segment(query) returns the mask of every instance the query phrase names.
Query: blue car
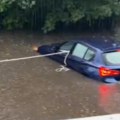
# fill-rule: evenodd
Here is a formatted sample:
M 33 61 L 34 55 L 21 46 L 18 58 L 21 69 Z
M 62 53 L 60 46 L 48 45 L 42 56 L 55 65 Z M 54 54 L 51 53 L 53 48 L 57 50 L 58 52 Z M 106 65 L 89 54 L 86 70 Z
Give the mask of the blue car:
M 62 43 L 53 44 L 49 45 L 45 45 L 41 46 L 38 48 L 38 52 L 41 54 L 48 54 L 52 53 L 63 52 L 62 54 L 57 55 L 49 56 L 50 58 L 63 64 L 67 65 L 67 67 L 71 68 L 91 78 L 95 78 L 94 79 L 103 81 L 109 83 L 120 81 L 120 42 L 116 40 L 110 39 L 111 38 L 107 39 L 100 38 L 98 39 L 93 38 L 91 39 L 86 39 L 69 41 Z

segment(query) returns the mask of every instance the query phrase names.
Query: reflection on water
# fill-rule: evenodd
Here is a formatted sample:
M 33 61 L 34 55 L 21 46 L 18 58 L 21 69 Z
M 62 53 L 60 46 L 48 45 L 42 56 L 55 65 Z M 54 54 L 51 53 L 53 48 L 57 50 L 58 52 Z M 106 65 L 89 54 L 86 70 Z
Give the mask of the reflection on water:
M 115 92 L 116 90 L 117 92 L 116 88 L 117 89 L 115 85 L 101 85 L 99 89 L 99 94 L 100 92 L 99 96 L 100 94 L 100 102 L 102 106 L 107 106 L 105 105 L 109 104 L 110 100 L 112 96 Z
M 120 110 L 119 105 L 117 108 L 117 104 L 118 106 L 120 102 L 119 96 L 120 98 L 120 94 L 117 92 L 119 91 L 117 85 L 116 84 L 110 85 L 104 85 L 106 84 L 102 85 L 99 87 L 99 96 L 98 100 L 100 107 L 102 107 L 103 110 L 109 113 L 115 112 L 118 111 L 119 108 Z

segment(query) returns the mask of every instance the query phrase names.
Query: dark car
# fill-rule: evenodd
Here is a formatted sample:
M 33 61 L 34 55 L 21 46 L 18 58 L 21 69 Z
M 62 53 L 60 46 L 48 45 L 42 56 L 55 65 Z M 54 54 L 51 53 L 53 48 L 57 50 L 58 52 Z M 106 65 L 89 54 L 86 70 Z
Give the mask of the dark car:
M 38 52 L 41 54 L 48 54 L 50 53 L 65 52 L 62 54 L 50 56 L 50 58 L 51 58 L 63 64 L 64 64 L 68 65 L 66 66 L 73 69 L 88 76 L 97 80 L 101 80 L 105 82 L 116 82 L 120 80 L 120 45 L 119 41 L 111 39 L 102 39 L 104 38 L 97 39 L 93 38 L 91 39 L 87 39 L 68 41 L 69 42 L 60 43 L 49 45 L 45 45 L 41 46 L 38 48 Z

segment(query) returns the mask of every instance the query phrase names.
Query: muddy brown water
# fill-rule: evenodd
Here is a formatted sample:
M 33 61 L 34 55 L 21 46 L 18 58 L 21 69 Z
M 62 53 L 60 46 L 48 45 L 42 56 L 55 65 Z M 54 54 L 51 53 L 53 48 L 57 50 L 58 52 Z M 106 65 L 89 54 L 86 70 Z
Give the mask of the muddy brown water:
M 61 65 L 47 58 L 37 58 L 35 59 L 4 63 L 0 63 L 0 120 L 57 120 L 70 118 L 85 117 L 91 116 L 111 114 L 116 113 L 120 113 L 120 84 L 107 85 L 101 82 L 98 82 L 88 78 L 72 70 L 65 72 L 63 71 L 59 73 L 55 71 Z M 70 34 L 46 35 L 42 35 L 34 33 L 14 32 L 10 33 L 6 32 L 2 32 L 0 35 L 0 59 L 6 59 L 11 58 L 24 57 L 33 55 L 37 55 L 37 53 L 33 52 L 31 48 L 34 45 L 48 44 L 59 41 L 63 41 L 67 40 L 81 37 L 81 35 L 77 34 L 74 35 Z

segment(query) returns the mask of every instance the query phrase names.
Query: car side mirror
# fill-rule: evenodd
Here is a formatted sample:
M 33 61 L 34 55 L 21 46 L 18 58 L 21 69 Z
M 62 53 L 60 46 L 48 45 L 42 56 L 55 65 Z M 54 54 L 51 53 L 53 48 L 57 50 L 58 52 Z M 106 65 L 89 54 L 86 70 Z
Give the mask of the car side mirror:
M 53 46 L 51 49 L 56 52 L 58 51 L 59 47 L 57 46 Z
M 66 50 L 59 50 L 59 52 L 63 52 L 63 55 L 67 55 L 71 52 L 70 51 Z

